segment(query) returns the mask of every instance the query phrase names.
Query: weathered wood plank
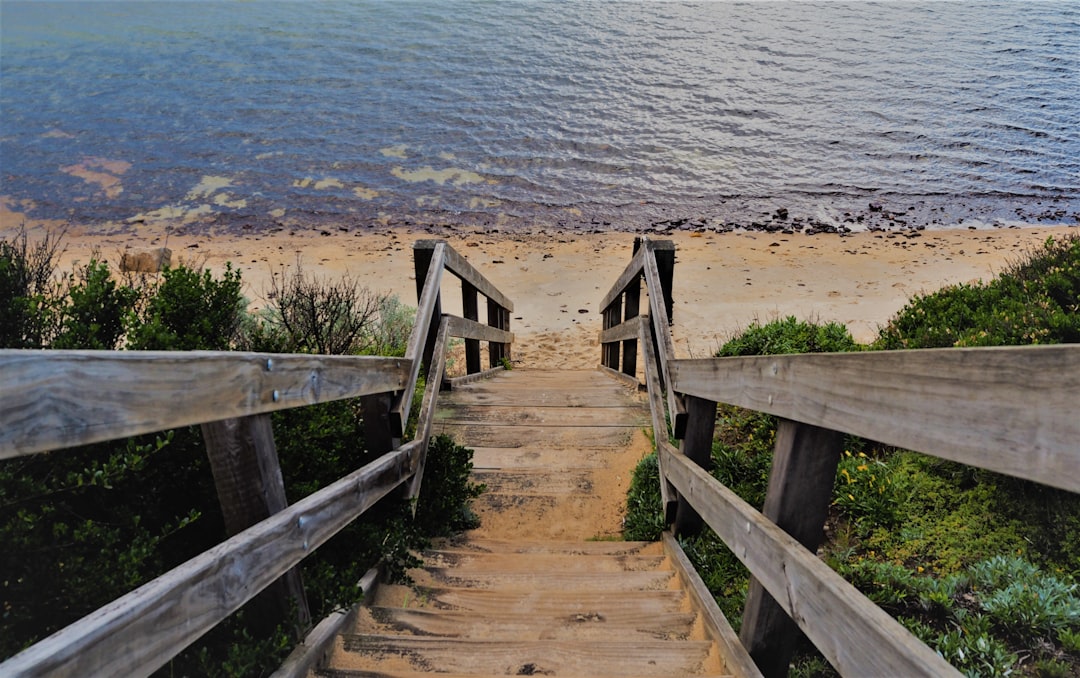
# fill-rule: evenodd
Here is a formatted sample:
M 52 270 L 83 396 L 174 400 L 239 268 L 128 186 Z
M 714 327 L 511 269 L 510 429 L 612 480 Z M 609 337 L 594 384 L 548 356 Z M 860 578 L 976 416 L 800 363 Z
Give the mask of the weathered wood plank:
M 533 572 L 478 572 L 458 573 L 454 568 L 426 568 L 412 571 L 410 575 L 418 587 L 441 587 L 452 586 L 505 591 L 528 590 L 535 592 L 574 590 L 605 591 L 610 592 L 662 590 L 668 588 L 675 574 L 671 571 L 630 571 L 614 573 L 549 572 L 538 575 Z
M 696 464 L 704 470 L 709 471 L 713 465 L 711 455 L 717 408 L 716 402 L 701 398 L 690 396 L 686 398 L 687 424 L 685 434 L 680 442 L 680 453 L 682 457 Z M 686 497 L 679 496 L 673 528 L 677 537 L 693 536 L 699 533 L 703 525 L 703 521 Z
M 636 429 L 632 427 L 549 427 L 527 426 L 514 427 L 475 425 L 445 425 L 437 422 L 434 429 L 436 433 L 452 433 L 470 445 L 511 448 L 540 444 L 562 449 L 579 447 L 583 445 L 602 447 L 624 446 L 628 443 Z
M 661 443 L 660 454 L 666 457 L 668 474 L 682 497 L 686 497 L 701 516 L 778 602 L 841 675 L 961 676 L 956 670 L 785 532 L 765 518 L 735 494 L 666 443 Z
M 644 270 L 649 293 L 649 300 L 652 325 L 655 330 L 653 337 L 659 358 L 662 383 L 667 390 L 668 410 L 675 436 L 681 438 L 685 429 L 686 413 L 685 407 L 675 388 L 672 387 L 670 365 L 675 359 L 673 340 L 669 330 L 670 320 L 665 301 L 665 293 L 657 267 L 654 250 L 650 241 L 646 241 L 642 251 L 646 252 Z
M 640 275 L 644 264 L 644 247 L 636 252 L 609 291 L 604 297 L 600 303 L 598 312 L 603 313 L 619 297 L 630 284 L 636 276 Z
M 625 591 L 614 597 L 610 592 L 588 591 L 545 591 L 541 597 L 528 590 L 518 590 L 514 591 L 436 587 L 426 591 L 430 602 L 441 609 L 468 611 L 480 615 L 494 614 L 510 611 L 526 611 L 537 614 L 569 614 L 599 611 L 603 614 L 614 614 L 628 606 L 638 609 L 644 609 L 660 614 L 679 611 L 684 593 L 676 590 Z
M 386 455 L 118 599 L 38 643 L 0 665 L 1 675 L 101 675 L 146 676 L 156 669 L 242 605 L 409 477 L 414 457 L 420 445 L 414 441 Z
M 395 358 L 263 354 L 230 352 L 135 352 L 0 350 L 0 448 L 0 458 L 70 447 L 184 426 L 404 388 L 409 362 Z
M 440 324 L 433 354 L 433 369 L 426 384 L 421 408 L 414 439 L 420 443 L 419 453 L 412 469 L 413 474 L 407 495 L 410 500 L 419 497 L 431 434 L 445 363 L 448 335 L 448 320 L 444 316 Z M 413 508 L 414 514 L 417 507 L 414 502 Z
M 469 406 L 455 405 L 439 409 L 436 420 L 443 424 L 485 424 L 495 426 L 518 426 L 523 425 L 557 427 L 571 426 L 622 427 L 635 427 L 643 425 L 647 421 L 642 408 L 621 406 L 587 407 L 561 407 L 555 406 L 539 407 L 517 406 L 491 406 L 481 405 Z
M 509 311 L 514 311 L 513 302 L 507 297 L 492 283 L 459 253 L 451 247 L 443 240 L 418 240 L 414 245 L 414 249 L 435 249 L 440 243 L 446 247 L 445 265 L 448 270 L 463 281 L 469 283 L 488 299 Z
M 417 269 L 417 284 L 423 288 L 420 292 L 416 320 L 409 338 L 405 359 L 410 361 L 410 370 L 405 387 L 398 395 L 391 410 L 391 422 L 394 433 L 398 436 L 402 435 L 409 417 L 414 392 L 432 331 L 437 331 L 441 317 L 440 289 L 444 265 L 444 259 L 447 246 L 437 241 L 430 255 L 430 261 L 423 275 L 420 271 L 423 267 L 420 257 L 428 253 L 415 252 Z M 414 246 L 415 251 L 422 249 Z M 430 352 L 426 358 L 430 361 Z
M 399 668 L 403 659 L 420 668 L 435 666 L 441 671 L 476 673 L 478 660 L 488 666 L 480 675 L 503 675 L 517 673 L 522 666 L 532 665 L 538 670 L 561 676 L 607 676 L 613 666 L 635 666 L 633 674 L 643 676 L 687 676 L 697 673 L 707 656 L 712 643 L 705 641 L 686 641 L 675 643 L 661 640 L 617 642 L 598 644 L 591 641 L 496 641 L 367 635 L 343 636 L 342 649 L 347 653 L 361 653 L 351 663 L 348 655 L 338 655 L 338 667 L 379 671 L 379 661 L 386 658 Z M 625 676 L 625 669 L 617 672 Z
M 649 641 L 683 632 L 693 624 L 694 614 L 676 611 L 659 614 L 627 608 L 617 616 L 593 612 L 588 615 L 567 613 L 546 615 L 501 611 L 483 616 L 468 613 L 429 609 L 375 608 L 362 610 L 364 626 L 377 633 L 397 633 L 430 637 L 459 638 L 482 638 L 486 640 L 560 641 L 581 640 L 608 641 L 614 636 L 625 642 L 636 639 Z
M 680 545 L 671 532 L 665 531 L 662 536 L 665 552 L 669 555 L 682 582 L 696 609 L 701 613 L 704 624 L 709 634 L 720 647 L 722 660 L 729 672 L 742 678 L 756 678 L 762 675 L 730 624 L 717 605 L 716 601 Z
M 642 326 L 640 335 L 644 358 L 644 368 L 654 439 L 667 441 L 671 435 L 665 415 L 663 396 L 660 385 L 655 347 L 652 340 L 652 333 L 647 316 L 643 316 L 646 320 Z M 664 459 L 662 455 L 658 457 L 661 485 L 660 489 L 665 525 L 671 525 L 675 519 L 678 503 L 677 493 L 667 478 L 664 465 Z
M 608 343 L 625 341 L 629 339 L 635 339 L 639 336 L 641 323 L 641 316 L 636 316 L 609 329 L 600 331 L 599 339 L 600 343 Z
M 823 529 L 832 499 L 837 467 L 842 450 L 844 435 L 839 432 L 781 418 L 777 429 L 772 466 L 762 514 L 814 554 L 824 536 Z M 742 644 L 765 676 L 786 676 L 800 636 L 796 625 L 756 579 L 751 578 L 740 633 Z
M 478 322 L 479 318 L 478 303 L 478 292 L 476 288 L 466 281 L 462 281 L 462 314 L 465 320 Z M 481 372 L 480 347 L 478 338 L 466 338 L 465 344 L 466 364 L 466 374 L 473 374 Z
M 512 332 L 456 316 L 446 316 L 449 320 L 449 333 L 452 337 L 500 343 L 511 343 L 515 340 Z
M 227 534 L 233 536 L 284 509 L 288 506 L 269 413 L 206 423 L 201 426 Z M 257 608 L 247 623 L 258 633 L 270 635 L 277 624 L 287 620 L 292 612 L 298 638 L 309 628 L 311 617 L 299 568 L 292 568 L 260 594 L 250 603 Z
M 1072 491 L 1080 491 L 1080 417 L 1076 416 L 1080 393 L 1080 345 L 936 349 L 840 354 L 817 354 L 676 361 L 671 367 L 676 390 L 851 434 Z
M 470 446 L 473 451 L 473 468 L 477 471 L 493 469 L 550 469 L 555 463 L 565 467 L 569 461 L 573 468 L 588 469 L 605 468 L 609 463 L 605 457 L 611 455 L 611 450 L 602 448 L 579 448 L 571 450 L 554 450 L 541 445 L 529 445 L 524 447 L 510 448 Z

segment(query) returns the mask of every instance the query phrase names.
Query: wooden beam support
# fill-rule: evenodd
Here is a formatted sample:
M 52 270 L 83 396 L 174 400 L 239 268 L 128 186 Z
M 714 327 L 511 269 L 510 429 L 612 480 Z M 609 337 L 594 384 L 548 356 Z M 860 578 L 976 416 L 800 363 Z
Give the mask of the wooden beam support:
M 601 331 L 599 338 L 600 343 L 604 344 L 611 343 L 624 342 L 631 338 L 636 340 L 639 336 L 642 316 L 638 316 L 626 320 L 625 322 L 617 323 L 611 327 Z
M 456 316 L 443 316 L 448 322 L 449 337 L 468 338 L 484 341 L 499 343 L 513 343 L 514 335 L 510 332 L 484 324 L 467 320 Z
M 636 250 L 631 260 L 609 291 L 602 300 L 599 306 L 600 313 L 604 311 L 614 302 L 617 297 L 620 297 L 625 289 L 634 278 L 641 274 L 644 260 L 644 251 L 640 249 Z
M 832 498 L 837 468 L 845 436 L 840 432 L 782 419 L 778 423 L 773 462 L 762 514 L 795 539 L 810 552 L 814 553 L 822 541 L 824 526 Z M 798 627 L 756 579 L 752 578 L 744 610 L 740 639 L 766 678 L 786 676 L 801 633 Z
M 658 451 L 661 443 L 667 443 L 671 435 L 665 416 L 664 402 L 659 380 L 656 354 L 652 339 L 650 316 L 641 316 L 642 320 L 640 335 L 643 351 L 644 373 L 649 403 L 653 435 Z M 665 526 L 670 526 L 675 521 L 678 504 L 678 494 L 668 479 L 665 469 L 664 455 L 657 455 L 660 475 L 660 492 Z
M 462 306 L 464 319 L 475 322 L 479 320 L 478 301 L 478 293 L 476 287 L 462 279 Z M 473 374 L 481 371 L 480 347 L 480 340 L 472 338 L 465 338 L 466 374 Z
M 685 398 L 687 413 L 687 423 L 685 435 L 681 441 L 680 450 L 682 455 L 706 471 L 710 470 L 712 466 L 711 451 L 717 411 L 717 404 L 712 401 L 694 397 Z M 702 518 L 694 509 L 688 498 L 680 495 L 674 523 L 673 530 L 677 536 L 692 536 L 699 533 L 703 525 Z
M 269 413 L 206 423 L 201 427 L 228 536 L 233 536 L 286 508 L 287 501 Z M 288 620 L 290 613 L 296 615 L 293 621 L 295 638 L 302 638 L 310 626 L 311 618 L 299 568 L 292 568 L 254 599 L 255 612 L 248 623 L 258 636 L 269 637 L 278 623 Z
M 409 377 L 404 389 L 398 394 L 391 411 L 391 422 L 395 437 L 400 437 L 406 428 L 411 407 L 413 394 L 422 368 L 429 360 L 434 347 L 433 331 L 437 331 L 438 321 L 432 319 L 441 318 L 440 290 L 444 267 L 443 263 L 447 246 L 441 241 L 421 240 L 414 244 L 414 264 L 419 301 L 415 323 L 411 332 L 405 358 L 410 364 Z
M 624 324 L 638 318 L 640 314 L 641 281 L 642 276 L 638 275 L 626 287 L 624 295 L 624 314 L 621 320 Z M 638 343 L 637 339 L 638 333 L 636 332 L 629 337 L 624 339 L 622 345 L 622 372 L 634 378 L 637 373 L 637 355 Z

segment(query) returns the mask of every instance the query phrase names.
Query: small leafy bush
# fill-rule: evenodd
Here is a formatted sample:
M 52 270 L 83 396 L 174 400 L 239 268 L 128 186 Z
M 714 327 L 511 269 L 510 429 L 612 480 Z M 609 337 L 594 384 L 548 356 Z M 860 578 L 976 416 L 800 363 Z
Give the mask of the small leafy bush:
M 660 478 L 657 453 L 653 452 L 641 459 L 634 469 L 627 497 L 627 509 L 623 524 L 623 537 L 630 541 L 658 541 L 665 527 L 660 486 Z

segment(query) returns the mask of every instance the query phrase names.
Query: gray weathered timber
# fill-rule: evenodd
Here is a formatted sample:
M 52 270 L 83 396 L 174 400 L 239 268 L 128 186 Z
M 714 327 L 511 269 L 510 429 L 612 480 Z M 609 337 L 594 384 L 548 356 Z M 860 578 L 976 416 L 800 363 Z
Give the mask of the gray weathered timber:
M 135 352 L 0 350 L 0 457 L 5 458 L 165 430 L 178 427 L 404 388 L 410 363 L 398 358 L 339 356 L 313 356 L 200 351 L 186 352 Z
M 609 291 L 604 297 L 599 306 L 599 312 L 603 313 L 615 300 L 621 296 L 626 288 L 634 278 L 641 274 L 642 268 L 644 264 L 644 249 L 639 249 L 633 256 L 631 260 Z
M 497 409 L 483 405 L 455 405 L 443 408 L 434 416 L 442 424 L 461 424 L 480 423 L 496 426 L 578 426 L 611 427 L 640 426 L 647 423 L 640 408 L 611 403 L 599 404 L 593 407 L 560 407 L 556 406 L 538 407 L 505 405 Z
M 488 299 L 508 311 L 514 311 L 513 302 L 475 268 L 461 255 L 444 241 L 436 239 L 437 240 L 419 240 L 414 245 L 414 249 L 434 249 L 439 243 L 446 247 L 445 267 L 464 282 L 469 283 Z
M 762 513 L 813 554 L 824 537 L 823 529 L 831 502 L 844 435 L 839 432 L 781 418 L 777 429 L 772 467 Z M 752 577 L 744 610 L 740 636 L 744 646 L 765 676 L 786 676 L 799 638 L 797 626 L 756 579 Z
M 715 599 L 687 556 L 678 541 L 669 531 L 665 531 L 662 536 L 665 551 L 671 559 L 677 573 L 693 602 L 695 609 L 700 611 L 705 626 L 713 640 L 719 644 L 726 667 L 732 674 L 747 678 L 755 678 L 762 675 L 728 621 L 718 607 Z
M 711 455 L 717 408 L 716 402 L 691 396 L 685 399 L 687 414 L 687 425 L 685 433 L 680 443 L 680 452 L 683 457 L 693 462 L 706 471 L 710 470 L 712 466 Z M 696 512 L 687 498 L 680 496 L 672 528 L 677 536 L 693 536 L 699 533 L 703 524 L 701 516 Z
M 1076 492 L 1080 490 L 1080 419 L 1076 405 L 1080 400 L 1080 345 L 934 349 L 843 354 L 817 354 L 675 361 L 671 368 L 676 390 L 855 435 Z
M 462 281 L 462 311 L 463 319 L 477 323 L 479 319 L 478 300 L 478 291 L 474 286 L 466 281 Z M 478 338 L 466 338 L 465 344 L 466 364 L 466 374 L 472 374 L 481 372 L 480 347 Z
M 644 370 L 650 407 L 650 414 L 655 439 L 669 439 L 670 433 L 664 414 L 664 404 L 659 379 L 655 348 L 647 315 L 646 321 L 642 326 L 640 335 L 644 358 Z M 664 460 L 661 455 L 658 459 L 660 475 L 660 488 L 665 526 L 674 522 L 678 505 L 678 495 L 668 479 L 665 470 Z
M 432 332 L 437 331 L 441 316 L 440 290 L 443 270 L 443 263 L 447 246 L 437 241 L 430 253 L 414 245 L 419 303 L 415 322 L 408 342 L 405 359 L 409 361 L 410 371 L 404 388 L 398 396 L 391 410 L 391 423 L 393 432 L 397 436 L 401 436 L 408 420 L 412 403 L 412 397 L 426 353 L 429 362 L 431 355 L 425 350 L 429 343 L 434 346 Z M 430 256 L 426 268 L 423 260 Z
M 202 431 L 228 536 L 233 536 L 286 508 L 287 500 L 274 440 L 270 414 L 263 414 L 202 424 Z M 255 628 L 269 636 L 277 625 L 294 611 L 297 637 L 305 632 L 310 624 L 311 618 L 299 568 L 292 568 L 255 598 L 251 604 L 258 607 L 250 619 Z
M 413 474 L 407 494 L 407 499 L 414 499 L 419 496 L 427 455 L 433 420 L 444 369 L 448 335 L 448 322 L 445 316 L 440 324 L 433 355 L 434 359 L 433 371 L 428 375 L 414 439 L 420 443 L 419 452 L 412 470 Z M 413 503 L 414 515 L 417 504 Z
M 624 296 L 624 313 L 623 318 L 624 324 L 632 321 L 640 315 L 641 280 L 641 276 L 637 276 L 627 287 Z M 622 348 L 623 357 L 621 371 L 628 376 L 636 378 L 637 370 L 638 332 L 627 338 L 623 341 Z M 640 249 L 640 242 L 635 238 L 635 247 Z
M 449 321 L 449 335 L 453 337 L 462 338 L 469 340 L 476 340 L 501 343 L 513 343 L 514 335 L 508 331 L 455 316 L 446 316 Z
M 956 670 L 785 532 L 772 523 L 702 469 L 681 455 L 665 442 L 660 442 L 660 454 L 666 458 L 668 474 L 678 490 L 778 602 L 841 675 L 862 676 L 961 676 Z
M 646 241 L 643 250 L 645 254 L 644 272 L 649 292 L 650 315 L 655 331 L 653 336 L 659 358 L 662 383 L 667 390 L 667 396 L 669 412 L 676 438 L 681 438 L 685 429 L 686 413 L 684 405 L 676 390 L 672 385 L 670 370 L 670 365 L 675 359 L 673 340 L 669 330 L 670 318 L 666 301 L 669 293 L 664 287 L 657 267 L 653 242 Z
M 33 646 L 0 665 L 0 675 L 143 676 L 148 675 L 241 606 L 410 476 L 410 468 L 420 445 L 416 441 L 382 457 L 105 606 Z
M 608 329 L 601 331 L 599 341 L 604 344 L 609 343 L 626 341 L 630 339 L 636 339 L 639 335 L 642 316 L 636 316 Z

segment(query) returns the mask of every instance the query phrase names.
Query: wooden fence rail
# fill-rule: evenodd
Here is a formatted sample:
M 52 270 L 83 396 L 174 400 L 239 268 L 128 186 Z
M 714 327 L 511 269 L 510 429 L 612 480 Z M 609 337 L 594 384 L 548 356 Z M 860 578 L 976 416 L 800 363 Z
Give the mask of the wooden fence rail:
M 898 351 L 685 360 L 673 356 L 665 305 L 650 302 L 650 316 L 625 315 L 619 303 L 644 275 L 653 300 L 671 288 L 651 263 L 650 252 L 667 251 L 667 244 L 645 242 L 603 302 L 602 363 L 615 370 L 622 341 L 623 373 L 634 374 L 637 368 L 625 366 L 626 346 L 635 328 L 645 355 L 643 382 L 647 388 L 657 443 L 665 521 L 678 533 L 689 533 L 707 523 L 751 572 L 752 578 L 739 638 L 765 677 L 785 675 L 800 629 L 842 675 L 960 675 L 957 671 L 813 555 L 821 540 L 845 433 L 1073 491 L 1080 491 L 1080 421 L 1075 404 L 1080 401 L 1080 345 Z M 765 505 L 759 513 L 706 472 L 717 405 L 722 402 L 780 416 Z M 668 436 L 681 440 L 679 450 L 668 442 Z
M 513 304 L 448 245 L 439 241 L 419 241 L 414 249 L 420 307 L 404 358 L 262 354 L 218 352 L 0 351 L 0 458 L 8 458 L 202 423 L 230 538 L 1 663 L 0 676 L 77 675 L 148 675 L 276 581 L 293 598 L 278 607 L 299 607 L 299 624 L 307 627 L 306 606 L 296 564 L 383 497 L 404 485 L 406 496 L 415 497 L 419 491 L 449 335 L 492 345 L 492 363 L 510 355 L 509 314 Z M 286 506 L 268 412 L 346 398 L 362 398 L 368 449 L 382 456 L 291 506 Z M 488 299 L 489 326 L 477 322 L 474 303 L 471 318 L 443 316 L 438 292 L 444 268 L 462 279 L 465 296 L 481 293 Z M 412 442 L 400 444 L 422 365 L 428 379 Z

